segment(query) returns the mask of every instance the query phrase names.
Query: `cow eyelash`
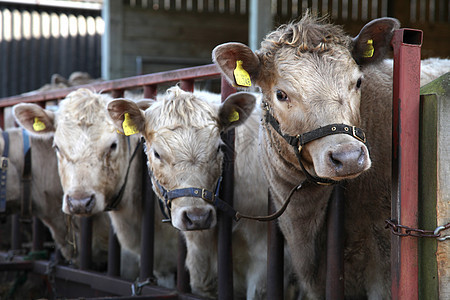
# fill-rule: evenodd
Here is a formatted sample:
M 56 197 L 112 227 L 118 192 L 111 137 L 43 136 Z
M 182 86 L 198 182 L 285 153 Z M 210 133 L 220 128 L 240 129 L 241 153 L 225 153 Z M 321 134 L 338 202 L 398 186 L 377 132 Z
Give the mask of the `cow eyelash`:
M 276 92 L 276 96 L 279 101 L 288 101 L 289 99 L 287 95 L 284 91 L 280 90 L 277 90 Z

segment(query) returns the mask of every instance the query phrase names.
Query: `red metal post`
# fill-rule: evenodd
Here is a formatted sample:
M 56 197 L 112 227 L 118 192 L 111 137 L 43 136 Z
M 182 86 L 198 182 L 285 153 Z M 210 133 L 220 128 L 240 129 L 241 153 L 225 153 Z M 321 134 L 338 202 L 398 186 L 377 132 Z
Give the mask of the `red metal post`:
M 218 293 L 218 299 L 222 300 L 227 299 L 233 299 L 233 271 L 232 248 L 232 219 L 220 211 L 217 211 L 218 223 Z M 227 132 L 222 134 L 222 140 L 227 146 L 224 151 L 223 171 L 222 178 L 223 176 L 222 189 L 219 197 L 232 206 L 233 205 L 234 177 L 234 163 L 235 159 L 234 154 L 235 133 L 233 128 Z M 233 87 L 229 85 L 225 78 L 222 77 L 221 87 L 222 103 L 231 94 L 237 91 Z
M 344 286 L 344 242 L 345 238 L 344 229 L 345 204 L 344 187 L 340 184 L 334 187 L 328 207 L 327 218 L 327 260 L 326 283 L 326 300 L 343 300 L 345 295 Z
M 144 281 L 148 278 L 152 278 L 154 269 L 154 234 L 155 230 L 154 226 L 155 222 L 155 196 L 152 190 L 152 184 L 148 175 L 147 162 L 147 158 L 145 153 L 142 158 L 143 177 L 142 185 L 143 183 L 142 189 L 143 211 L 141 233 L 141 252 L 146 254 L 141 256 L 140 261 L 140 280 Z M 157 85 L 144 85 L 144 98 L 154 98 L 156 95 Z
M 117 237 L 114 231 L 114 229 L 111 224 L 109 233 L 108 248 L 108 258 L 107 275 L 109 276 L 116 277 L 120 276 L 120 266 L 121 248 Z
M 80 270 L 86 270 L 91 269 L 92 259 L 92 217 L 81 217 L 81 239 L 80 262 Z
M 267 299 L 284 299 L 284 238 L 279 227 L 278 220 L 279 219 L 268 222 L 267 257 Z M 268 197 L 268 213 L 271 214 L 275 213 L 276 209 L 269 190 Z
M 418 228 L 418 162 L 419 138 L 420 80 L 420 55 L 422 40 L 422 31 L 411 29 L 401 29 L 395 31 L 392 43 L 394 50 L 393 121 L 392 200 L 392 219 L 399 224 L 415 228 Z M 407 300 L 418 299 L 418 243 L 417 238 L 392 235 L 391 246 L 392 299 Z

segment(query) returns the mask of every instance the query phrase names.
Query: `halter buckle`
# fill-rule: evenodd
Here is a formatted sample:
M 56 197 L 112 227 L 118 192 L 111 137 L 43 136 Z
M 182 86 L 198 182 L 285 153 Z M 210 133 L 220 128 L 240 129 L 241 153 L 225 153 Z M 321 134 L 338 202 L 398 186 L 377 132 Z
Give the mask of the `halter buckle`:
M 364 131 L 361 130 L 361 132 L 359 136 L 358 133 L 357 128 L 356 126 L 352 126 L 352 133 L 353 137 L 360 141 L 364 143 L 366 143 L 366 137 Z
M 208 191 L 206 189 L 202 188 L 202 191 L 201 198 L 205 201 L 212 204 L 214 201 L 214 199 L 215 195 L 211 193 L 212 197 L 212 199 L 208 199 L 208 195 L 207 193 Z
M 8 169 L 9 163 L 9 159 L 6 157 L 1 157 L 0 164 L 1 171 L 2 170 L 6 171 Z

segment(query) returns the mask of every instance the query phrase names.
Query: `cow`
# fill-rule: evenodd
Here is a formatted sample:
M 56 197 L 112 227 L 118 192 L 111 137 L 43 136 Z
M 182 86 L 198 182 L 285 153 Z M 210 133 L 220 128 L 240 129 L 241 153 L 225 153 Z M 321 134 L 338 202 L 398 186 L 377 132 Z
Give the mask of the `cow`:
M 345 271 L 344 282 L 346 299 L 390 299 L 390 232 L 385 229 L 385 220 L 391 216 L 392 79 L 392 64 L 383 60 L 390 48 L 390 42 L 394 31 L 400 27 L 398 20 L 391 18 L 376 19 L 366 24 L 355 38 L 348 36 L 341 27 L 330 23 L 307 12 L 300 20 L 281 26 L 266 36 L 259 50 L 253 51 L 245 45 L 231 42 L 216 46 L 212 53 L 213 61 L 232 84 L 244 87 L 253 83 L 261 89 L 263 96 L 263 114 L 260 133 L 260 155 L 263 168 L 276 208 L 280 208 L 287 199 L 289 192 L 293 192 L 289 205 L 278 221 L 291 253 L 293 265 L 302 288 L 308 299 L 325 299 L 326 251 L 326 220 L 328 201 L 335 183 L 345 183 Z
M 113 124 L 108 117 L 105 109 L 106 103 L 112 99 L 109 95 L 96 93 L 83 87 L 70 93 L 59 105 L 59 109 L 55 112 L 46 110 L 34 104 L 18 104 L 13 107 L 13 113 L 18 123 L 33 135 L 43 138 L 52 138 L 58 161 L 58 169 L 64 194 L 62 198 L 62 209 L 66 214 L 77 215 L 93 215 L 107 211 L 116 234 L 123 250 L 133 254 L 138 260 L 141 253 L 140 243 L 141 237 L 142 203 L 142 159 L 143 153 L 140 141 L 136 136 L 128 137 L 117 133 Z M 176 263 L 173 259 L 176 249 L 176 233 L 174 228 L 155 222 L 155 244 L 159 246 L 155 254 L 155 274 L 161 285 L 174 286 L 174 275 L 176 268 Z
M 118 99 L 109 102 L 107 109 L 118 130 L 124 132 L 124 122 L 126 117 L 138 133 L 145 138 L 146 152 L 154 191 L 163 203 L 168 201 L 165 211 L 173 226 L 183 233 L 187 246 L 186 266 L 190 274 L 190 284 L 193 292 L 206 297 L 217 298 L 217 243 L 216 210 L 211 201 L 219 186 L 222 171 L 223 155 L 220 147 L 224 147 L 220 134 L 235 127 L 235 131 L 234 208 L 243 213 L 264 215 L 267 211 L 267 183 L 263 175 L 256 154 L 259 123 L 259 109 L 254 110 L 255 104 L 255 96 L 248 93 L 237 93 L 229 96 L 225 102 L 221 105 L 219 95 L 202 91 L 186 92 L 176 86 L 167 90 L 165 94 L 158 95 L 156 100 L 144 112 L 132 100 Z M 267 237 L 266 224 L 241 219 L 238 223 L 233 223 L 232 232 L 234 293 L 236 298 L 257 299 L 264 299 L 266 286 Z
M 75 265 L 79 265 L 80 243 L 80 222 L 79 218 L 66 215 L 61 211 L 61 200 L 63 193 L 58 173 L 56 155 L 52 148 L 52 139 L 46 140 L 27 135 L 21 128 L 10 128 L 1 132 L 0 145 L 0 153 L 4 153 L 5 145 L 5 132 L 7 136 L 8 155 L 2 159 L 8 159 L 8 165 L 6 171 L 6 185 L 1 187 L 6 193 L 6 208 L 8 214 L 20 213 L 22 209 L 26 218 L 30 213 L 40 219 L 49 229 L 56 246 L 60 250 L 63 257 L 70 263 Z M 95 269 L 100 270 L 106 266 L 109 228 L 109 219 L 101 215 L 93 217 L 93 232 L 92 255 Z M 24 185 L 21 181 L 27 168 L 29 168 L 31 190 L 28 195 L 23 191 Z M 31 209 L 27 207 L 21 208 L 26 202 L 23 197 L 29 197 L 31 202 Z M 32 152 L 29 161 L 25 157 L 25 153 L 28 149 Z M 26 161 L 29 166 L 25 167 Z

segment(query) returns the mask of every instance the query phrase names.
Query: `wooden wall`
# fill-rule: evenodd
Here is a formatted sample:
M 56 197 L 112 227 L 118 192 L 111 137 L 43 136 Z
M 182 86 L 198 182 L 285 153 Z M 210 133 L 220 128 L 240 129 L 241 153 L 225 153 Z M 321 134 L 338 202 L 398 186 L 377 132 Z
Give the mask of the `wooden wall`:
M 109 19 L 105 18 L 106 43 L 109 47 L 109 54 L 102 62 L 104 79 L 111 79 L 174 69 L 211 63 L 210 54 L 215 45 L 230 41 L 238 41 L 248 44 L 249 0 L 133 0 L 122 0 L 118 1 L 104 0 L 104 8 L 109 14 Z M 403 27 L 423 30 L 422 58 L 435 57 L 450 58 L 450 21 L 448 0 L 418 0 L 414 1 L 404 0 L 372 0 L 368 1 L 354 0 L 266 0 L 271 2 L 273 21 L 273 28 L 300 17 L 307 7 L 319 15 L 328 15 L 333 23 L 344 25 L 344 30 L 354 37 L 366 23 L 375 18 L 388 16 L 399 18 Z M 142 57 L 142 65 L 135 62 Z
M 211 51 L 216 45 L 230 41 L 236 41 L 248 44 L 248 34 L 247 30 L 248 24 L 247 15 L 229 15 L 211 12 L 193 12 L 153 10 L 132 7 L 124 5 L 122 10 L 112 12 L 116 21 L 120 22 L 112 32 L 116 35 L 111 43 L 112 51 L 110 62 L 110 79 L 132 76 L 139 74 L 144 74 L 212 63 L 211 58 Z M 143 61 L 141 70 L 136 62 L 137 57 L 142 57 Z

